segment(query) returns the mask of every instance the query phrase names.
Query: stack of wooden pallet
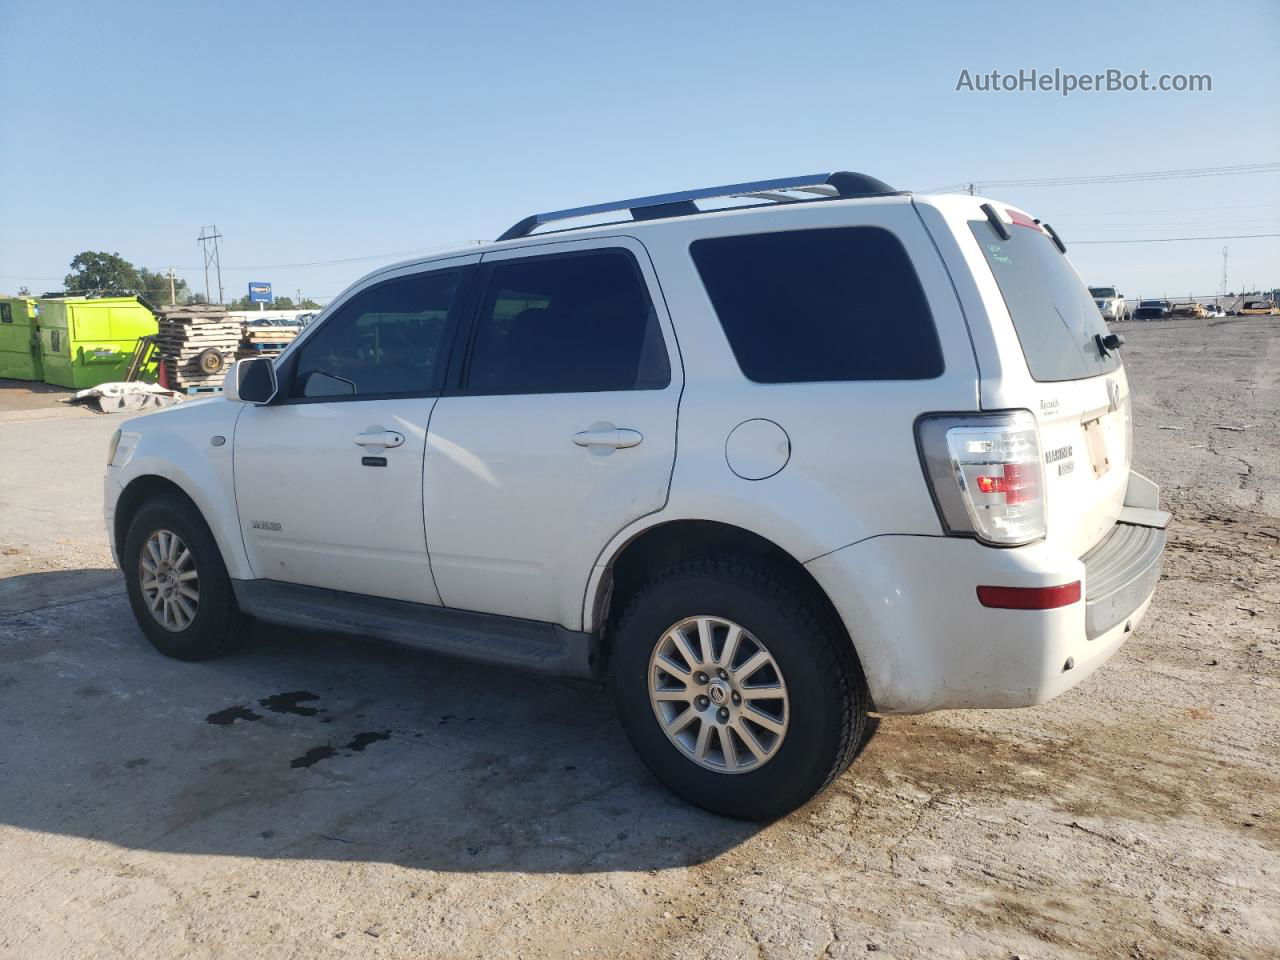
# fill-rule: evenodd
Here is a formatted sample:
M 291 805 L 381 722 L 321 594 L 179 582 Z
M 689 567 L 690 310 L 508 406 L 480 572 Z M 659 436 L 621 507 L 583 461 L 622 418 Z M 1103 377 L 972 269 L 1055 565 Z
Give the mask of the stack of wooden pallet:
M 224 307 L 210 304 L 198 304 L 186 306 L 162 308 L 159 312 L 159 330 L 157 341 L 168 387 L 190 393 L 215 391 L 221 388 L 226 369 L 236 354 L 240 336 L 240 323 L 229 318 Z
M 289 326 L 254 325 L 246 323 L 243 328 L 240 344 L 236 354 L 236 359 L 267 357 L 276 356 L 287 347 L 298 334 L 300 328 Z

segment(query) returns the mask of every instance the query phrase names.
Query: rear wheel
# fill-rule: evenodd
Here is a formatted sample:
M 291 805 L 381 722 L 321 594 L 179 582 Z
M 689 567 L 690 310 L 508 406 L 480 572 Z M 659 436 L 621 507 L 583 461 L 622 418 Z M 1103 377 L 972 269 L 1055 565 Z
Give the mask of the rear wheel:
M 131 606 L 144 635 L 162 653 L 182 660 L 202 660 L 228 653 L 240 644 L 248 623 L 236 604 L 229 577 L 216 544 L 204 520 L 189 502 L 174 494 L 164 494 L 143 505 L 131 521 L 121 559 Z
M 721 815 L 758 820 L 778 817 L 809 801 L 848 766 L 864 730 L 867 700 L 862 674 L 848 641 L 820 612 L 806 591 L 784 574 L 751 560 L 723 559 L 684 562 L 642 588 L 625 610 L 616 633 L 615 685 L 619 708 L 627 734 L 642 760 L 662 782 L 687 801 Z

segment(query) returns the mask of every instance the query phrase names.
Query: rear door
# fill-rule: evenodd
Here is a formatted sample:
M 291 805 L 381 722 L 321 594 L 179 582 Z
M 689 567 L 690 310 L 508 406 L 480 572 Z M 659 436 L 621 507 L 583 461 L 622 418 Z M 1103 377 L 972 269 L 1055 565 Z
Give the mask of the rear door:
M 999 303 L 986 303 L 991 323 L 1016 337 L 1027 371 L 1004 371 L 1004 396 L 1037 414 L 1044 462 L 1048 538 L 1080 556 L 1112 528 L 1120 512 L 1126 491 L 1131 457 L 1131 415 L 1128 385 L 1119 352 L 1103 343 L 1109 332 L 1086 286 L 1049 234 L 1024 212 L 1001 207 L 1009 238 L 1001 237 L 985 218 L 966 221 L 967 228 L 999 290 Z
M 674 339 L 645 249 L 632 238 L 545 244 L 485 255 L 477 278 L 475 319 L 458 388 L 438 401 L 430 425 L 424 472 L 426 526 L 433 570 L 443 604 L 449 607 L 580 626 L 584 589 L 599 552 L 623 526 L 665 505 L 675 453 L 676 419 L 681 380 Z

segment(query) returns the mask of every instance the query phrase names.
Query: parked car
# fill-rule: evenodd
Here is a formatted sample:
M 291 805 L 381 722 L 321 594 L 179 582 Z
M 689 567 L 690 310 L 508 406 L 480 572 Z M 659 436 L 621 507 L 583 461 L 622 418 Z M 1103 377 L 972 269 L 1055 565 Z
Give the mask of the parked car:
M 1094 299 L 1097 307 L 1104 319 L 1110 322 L 1119 322 L 1129 319 L 1129 312 L 1124 298 L 1113 285 L 1104 287 L 1089 287 L 1089 293 Z
M 1216 303 L 1204 305 L 1205 315 L 1211 318 L 1226 316 L 1226 313 L 1222 307 Z
M 1169 317 L 1202 319 L 1207 316 L 1204 306 L 1197 301 L 1174 302 L 1170 307 L 1168 313 Z
M 1272 315 L 1280 314 L 1280 309 L 1274 301 L 1263 299 L 1245 300 L 1236 313 L 1241 316 Z
M 1162 300 L 1142 300 L 1132 314 L 1132 318 L 1136 320 L 1150 320 L 1163 319 L 1169 315 L 1170 306 L 1168 301 Z
M 826 787 L 857 755 L 870 709 L 886 714 L 1043 704 L 1096 671 L 1143 621 L 1159 575 L 1167 521 L 1154 483 L 1132 471 L 1132 402 L 1120 351 L 1054 232 L 1015 207 L 966 195 L 910 196 L 862 174 L 840 173 L 720 187 L 528 216 L 492 243 L 381 268 L 350 287 L 277 358 L 237 361 L 220 396 L 126 421 L 111 441 L 105 484 L 105 523 L 140 630 L 160 652 L 189 661 L 224 655 L 247 638 L 246 621 L 368 634 L 479 663 L 612 682 L 621 721 L 640 758 L 679 796 L 722 815 L 760 819 L 784 815 Z M 701 211 L 698 200 L 746 196 L 746 207 Z M 573 228 L 575 217 L 611 213 L 623 222 Z

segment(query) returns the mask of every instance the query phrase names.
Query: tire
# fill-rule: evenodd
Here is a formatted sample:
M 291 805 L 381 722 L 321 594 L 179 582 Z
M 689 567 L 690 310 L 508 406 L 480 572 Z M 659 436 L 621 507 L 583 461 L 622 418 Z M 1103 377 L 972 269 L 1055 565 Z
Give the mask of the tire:
M 247 633 L 248 619 L 238 609 L 224 562 L 208 526 L 192 504 L 176 494 L 163 494 L 145 503 L 131 520 L 121 560 L 131 607 L 143 634 L 159 652 L 179 660 L 198 661 L 224 655 L 239 646 Z M 157 556 L 153 549 L 158 550 L 167 569 L 179 571 L 172 582 L 171 602 L 159 605 L 172 611 L 172 621 L 168 627 L 162 624 L 163 614 L 151 612 L 157 590 L 150 586 L 144 592 L 144 558 L 154 569 Z M 163 556 L 162 544 L 174 544 L 162 535 L 176 535 L 178 544 L 171 559 Z M 193 604 L 188 595 L 193 588 L 198 596 Z M 189 561 L 182 558 L 182 547 L 190 553 Z M 196 577 L 182 581 L 193 568 Z M 188 588 L 179 601 L 180 587 Z
M 196 364 L 201 373 L 211 375 L 222 371 L 225 365 L 225 358 L 216 348 L 206 348 L 197 355 Z
M 668 570 L 641 588 L 623 611 L 615 636 L 614 680 L 617 704 L 625 731 L 641 759 L 661 782 L 686 801 L 719 815 L 747 820 L 770 820 L 791 812 L 827 787 L 850 763 L 862 739 L 869 700 L 862 672 L 849 640 L 794 579 L 784 572 L 752 559 L 723 558 L 685 562 Z M 664 672 L 657 659 L 662 649 L 671 650 L 671 629 L 700 616 L 727 622 L 744 630 L 742 645 L 756 640 L 775 663 L 787 698 L 768 707 L 785 720 L 785 731 L 762 762 L 737 733 L 729 739 L 749 769 L 729 773 L 727 751 L 722 749 L 720 769 L 707 768 L 715 759 L 714 746 L 701 763 L 691 755 L 701 747 L 702 718 L 717 712 L 707 696 L 697 724 L 696 744 L 680 747 L 668 736 L 657 713 L 678 708 L 656 702 L 671 680 L 684 691 L 713 691 L 698 684 L 697 671 L 688 671 L 688 684 Z M 758 688 L 745 685 L 754 677 L 736 675 L 731 700 L 719 712 L 734 708 L 730 721 L 760 732 L 737 699 Z M 741 672 L 752 653 L 750 645 L 736 658 Z M 723 657 L 728 638 L 712 642 Z M 673 727 L 691 715 L 681 712 Z M 712 728 L 711 741 L 724 734 Z

